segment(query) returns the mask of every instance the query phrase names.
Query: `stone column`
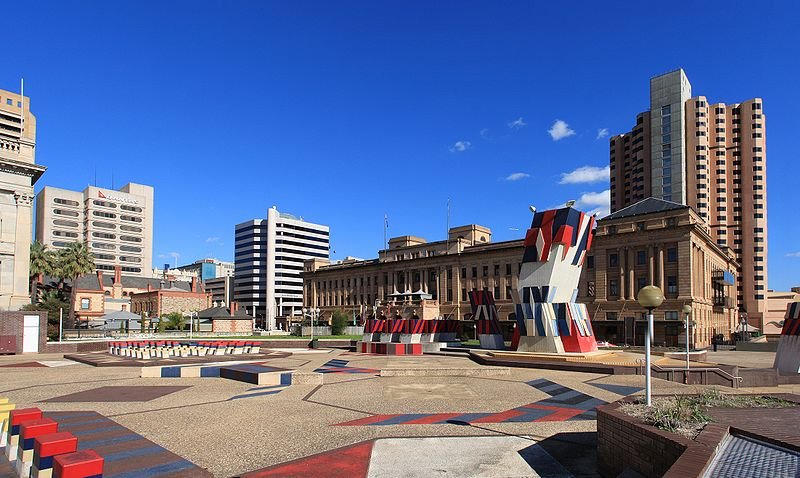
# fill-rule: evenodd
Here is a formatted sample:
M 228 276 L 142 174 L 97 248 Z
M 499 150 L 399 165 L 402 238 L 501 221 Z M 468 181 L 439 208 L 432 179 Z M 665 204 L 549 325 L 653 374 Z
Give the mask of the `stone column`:
M 654 248 L 652 245 L 648 247 L 648 281 L 649 281 L 648 285 L 655 285 L 654 256 Z
M 619 297 L 622 301 L 627 299 L 626 277 L 625 270 L 625 264 L 627 253 L 627 249 L 618 249 L 617 252 L 618 259 L 619 279 Z
M 637 291 L 636 288 L 637 286 L 635 278 L 635 252 L 633 249 L 629 249 L 628 252 L 628 262 L 627 260 L 628 275 L 629 281 L 628 279 L 629 300 L 635 300 Z
M 9 298 L 8 306 L 10 310 L 17 310 L 24 305 L 30 303 L 29 286 L 30 260 L 30 248 L 32 240 L 32 209 L 31 205 L 34 197 L 31 191 L 15 191 L 14 196 L 16 207 L 13 278 L 12 294 Z M 5 309 L 6 301 L 0 299 L 0 308 Z
M 662 289 L 662 293 L 666 293 L 665 278 L 665 268 L 664 245 L 660 244 L 658 248 L 658 286 Z

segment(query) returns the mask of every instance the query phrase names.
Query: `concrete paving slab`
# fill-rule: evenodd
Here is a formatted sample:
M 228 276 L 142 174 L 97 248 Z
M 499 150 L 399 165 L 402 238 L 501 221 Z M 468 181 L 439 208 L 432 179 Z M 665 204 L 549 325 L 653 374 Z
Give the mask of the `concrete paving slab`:
M 510 436 L 491 436 L 485 437 L 388 438 L 376 440 L 373 447 L 368 476 L 372 478 L 459 477 L 532 477 L 565 478 L 573 476 L 531 438 Z

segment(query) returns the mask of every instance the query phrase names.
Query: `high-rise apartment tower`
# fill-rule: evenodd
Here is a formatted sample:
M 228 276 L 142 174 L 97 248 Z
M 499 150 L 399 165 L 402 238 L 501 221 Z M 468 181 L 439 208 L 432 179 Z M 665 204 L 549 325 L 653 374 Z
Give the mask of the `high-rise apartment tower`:
M 710 226 L 712 237 L 719 246 L 733 250 L 740 265 L 737 276 L 737 303 L 751 324 L 762 329 L 767 287 L 766 122 L 761 98 L 755 98 L 736 104 L 709 103 L 705 96 L 692 96 L 690 84 L 683 70 L 679 69 L 650 79 L 650 110 L 639 114 L 632 131 L 610 138 L 611 212 L 616 211 L 647 197 L 653 197 L 692 206 Z

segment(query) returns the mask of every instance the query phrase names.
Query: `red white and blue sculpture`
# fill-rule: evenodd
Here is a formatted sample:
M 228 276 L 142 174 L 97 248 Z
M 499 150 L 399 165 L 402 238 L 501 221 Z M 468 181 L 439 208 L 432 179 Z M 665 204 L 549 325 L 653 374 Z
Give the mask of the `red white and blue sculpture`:
M 783 326 L 773 368 L 777 369 L 780 375 L 797 375 L 800 371 L 800 301 L 788 304 Z
M 474 290 L 469 293 L 469 297 L 478 338 L 482 349 L 497 350 L 504 350 L 504 341 L 498 318 L 497 310 L 492 292 L 487 290 Z
M 561 208 L 538 212 L 534 210 L 534 218 L 525 238 L 523 256 L 517 290 L 511 290 L 515 305 L 517 328 L 512 346 L 516 351 L 551 353 L 575 352 L 582 353 L 597 351 L 597 346 L 586 305 L 576 302 L 581 271 L 594 234 L 595 217 L 569 206 Z

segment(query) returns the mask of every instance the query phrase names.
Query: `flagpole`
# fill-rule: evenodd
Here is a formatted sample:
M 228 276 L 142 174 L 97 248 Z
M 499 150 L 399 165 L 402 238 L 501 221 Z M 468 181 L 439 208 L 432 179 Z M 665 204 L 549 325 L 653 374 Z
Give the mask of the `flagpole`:
M 387 259 L 388 249 L 387 235 L 388 223 L 388 214 L 385 214 L 384 217 L 384 261 L 385 263 Z

